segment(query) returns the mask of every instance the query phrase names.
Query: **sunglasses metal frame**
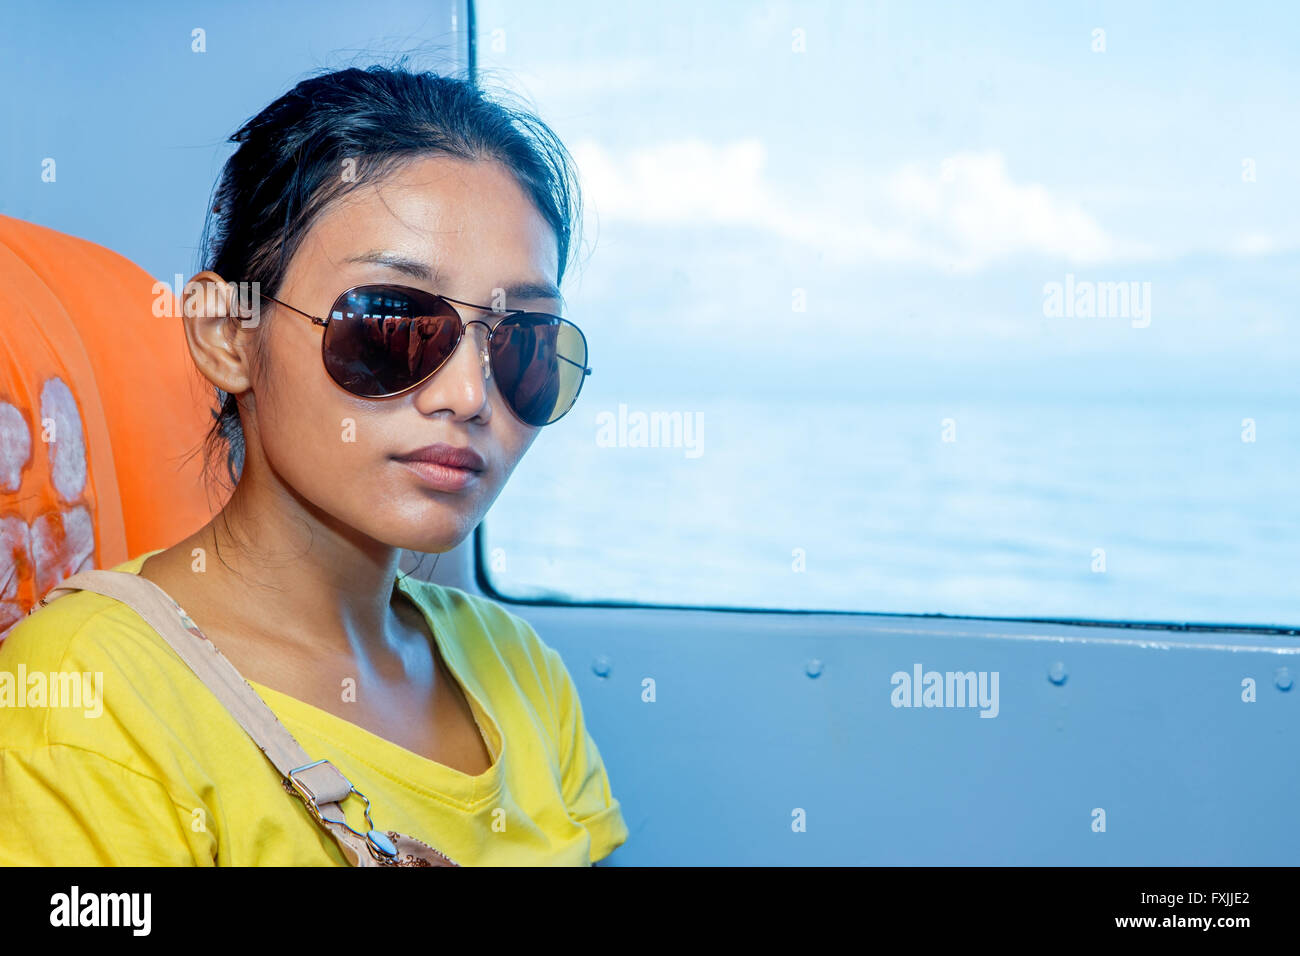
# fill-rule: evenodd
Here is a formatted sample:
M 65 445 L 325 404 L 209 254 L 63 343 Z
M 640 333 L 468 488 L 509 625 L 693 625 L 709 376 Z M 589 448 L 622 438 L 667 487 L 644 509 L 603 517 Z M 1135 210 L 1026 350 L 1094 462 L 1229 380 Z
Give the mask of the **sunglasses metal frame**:
M 504 317 L 512 315 L 544 315 L 572 326 L 582 338 L 586 351 L 586 336 L 578 326 L 565 318 L 553 314 L 520 309 L 501 310 L 461 301 L 447 296 L 412 287 L 382 283 L 370 283 L 347 289 L 334 300 L 336 304 L 358 290 L 372 288 L 387 288 L 420 295 Z M 459 320 L 460 326 L 456 342 L 446 358 L 426 376 L 409 386 L 398 391 L 379 395 L 359 395 L 344 388 L 350 394 L 369 399 L 378 399 L 396 397 L 419 387 L 427 382 L 443 368 L 458 348 L 470 325 L 480 324 L 488 331 L 482 354 L 491 373 L 491 342 L 493 336 L 502 323 L 492 326 L 480 319 L 473 319 L 467 322 L 461 317 L 459 311 L 453 308 Z M 257 294 L 309 319 L 315 324 L 328 328 L 331 320 L 314 316 L 259 290 Z M 584 379 L 592 373 L 592 369 L 557 353 L 556 357 L 582 369 Z M 547 424 L 554 424 L 572 409 L 581 390 L 581 384 L 567 408 Z M 521 418 L 510 400 L 506 398 L 506 405 L 514 416 L 531 427 L 545 427 L 532 425 Z

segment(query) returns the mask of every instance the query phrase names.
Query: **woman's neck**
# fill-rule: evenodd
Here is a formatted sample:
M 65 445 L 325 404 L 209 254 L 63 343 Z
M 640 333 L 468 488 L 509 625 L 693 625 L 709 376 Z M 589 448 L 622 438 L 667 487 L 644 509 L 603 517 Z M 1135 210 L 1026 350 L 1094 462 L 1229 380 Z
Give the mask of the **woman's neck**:
M 279 483 L 254 482 L 243 476 L 226 507 L 203 528 L 166 552 L 166 562 L 147 561 L 174 586 L 157 581 L 168 591 L 178 588 L 206 607 L 187 610 L 203 628 L 203 617 L 221 622 L 220 627 L 316 654 L 351 655 L 363 661 L 400 655 L 411 637 L 409 625 L 393 609 L 394 582 L 399 566 L 400 550 L 357 536 Z M 183 580 L 187 569 L 193 580 L 188 587 Z

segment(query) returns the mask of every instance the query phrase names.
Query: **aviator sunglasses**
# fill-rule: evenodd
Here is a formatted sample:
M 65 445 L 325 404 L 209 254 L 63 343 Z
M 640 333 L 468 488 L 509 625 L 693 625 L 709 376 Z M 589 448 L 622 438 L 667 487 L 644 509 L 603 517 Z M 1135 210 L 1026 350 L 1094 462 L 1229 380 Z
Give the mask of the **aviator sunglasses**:
M 482 324 L 488 333 L 480 356 L 511 411 L 526 425 L 538 427 L 556 422 L 573 407 L 589 369 L 586 338 L 576 325 L 556 315 L 520 310 L 495 310 L 409 287 L 393 285 L 363 285 L 343 291 L 331 307 L 328 320 L 305 313 L 269 295 L 260 295 L 326 328 L 322 338 L 322 356 L 327 373 L 341 387 L 357 397 L 384 398 L 400 395 L 428 381 L 451 358 L 470 325 Z M 452 303 L 503 317 L 494 327 L 479 319 L 464 322 Z

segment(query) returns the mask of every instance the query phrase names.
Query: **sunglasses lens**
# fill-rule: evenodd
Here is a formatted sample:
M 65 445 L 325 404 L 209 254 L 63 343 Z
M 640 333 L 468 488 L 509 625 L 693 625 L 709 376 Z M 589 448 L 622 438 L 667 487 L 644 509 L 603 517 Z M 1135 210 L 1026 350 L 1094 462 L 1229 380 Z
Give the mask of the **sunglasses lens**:
M 555 422 L 573 406 L 583 383 L 587 361 L 586 339 L 576 325 L 556 316 L 540 313 L 519 313 L 502 320 L 492 337 L 491 361 L 498 388 L 522 421 L 535 427 Z
M 442 365 L 455 349 L 461 332 L 460 319 L 454 308 L 437 297 L 391 286 L 367 286 L 351 290 L 336 301 L 331 311 L 323 342 L 325 366 L 331 377 L 345 390 L 362 397 L 377 397 L 398 393 L 420 382 Z

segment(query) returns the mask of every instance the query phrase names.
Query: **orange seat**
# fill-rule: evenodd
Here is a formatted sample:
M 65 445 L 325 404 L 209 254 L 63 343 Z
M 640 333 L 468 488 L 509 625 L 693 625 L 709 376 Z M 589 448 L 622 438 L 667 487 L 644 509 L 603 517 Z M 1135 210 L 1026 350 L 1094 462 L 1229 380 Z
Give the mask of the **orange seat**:
M 202 480 L 202 442 L 216 406 L 215 390 L 193 367 L 172 291 L 130 261 L 99 245 L 0 214 L 0 532 L 0 638 L 54 585 L 79 569 L 113 566 L 148 550 L 170 546 L 201 527 L 225 501 L 209 502 Z

